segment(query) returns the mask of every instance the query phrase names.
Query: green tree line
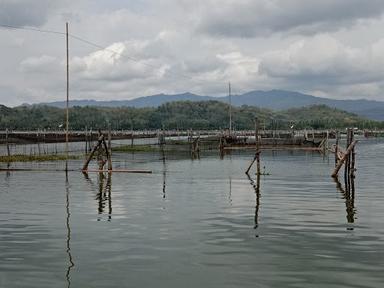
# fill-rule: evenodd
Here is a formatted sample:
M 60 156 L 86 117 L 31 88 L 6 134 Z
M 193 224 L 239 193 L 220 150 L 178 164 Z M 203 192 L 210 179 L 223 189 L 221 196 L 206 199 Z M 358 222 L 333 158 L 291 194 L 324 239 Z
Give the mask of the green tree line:
M 156 108 L 143 108 L 121 107 L 117 108 L 97 107 L 74 107 L 69 110 L 70 130 L 99 129 L 122 129 L 127 130 L 132 128 L 136 130 L 154 129 L 226 129 L 229 125 L 229 104 L 217 101 L 202 101 L 198 102 L 184 101 L 177 101 L 164 104 Z M 326 129 L 352 127 L 357 127 L 363 129 L 384 128 L 384 122 L 369 120 L 350 113 L 323 105 L 318 105 L 281 111 L 275 111 L 246 105 L 239 107 L 232 107 L 233 128 L 240 130 L 254 128 L 254 118 L 257 117 L 265 129 L 286 129 L 292 127 L 296 129 Z M 65 109 L 36 105 L 11 108 L 0 105 L 0 129 L 21 130 L 34 130 L 39 129 L 56 130 L 65 128 Z

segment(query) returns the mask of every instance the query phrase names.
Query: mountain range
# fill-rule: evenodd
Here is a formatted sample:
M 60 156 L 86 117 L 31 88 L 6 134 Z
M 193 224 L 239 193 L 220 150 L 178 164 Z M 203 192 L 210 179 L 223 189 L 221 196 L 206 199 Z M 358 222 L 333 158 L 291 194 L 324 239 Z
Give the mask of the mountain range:
M 265 91 L 257 90 L 238 95 L 232 95 L 231 100 L 232 105 L 238 106 L 245 105 L 255 106 L 263 108 L 268 108 L 274 110 L 282 110 L 320 104 L 324 104 L 330 107 L 341 109 L 374 120 L 384 121 L 384 102 L 364 99 L 352 100 L 336 100 L 328 98 L 323 98 L 297 92 L 278 90 Z M 190 101 L 215 100 L 225 102 L 229 102 L 229 96 L 218 97 L 208 96 L 202 96 L 190 93 L 183 93 L 173 95 L 163 94 L 141 97 L 130 100 L 117 100 L 107 101 L 85 100 L 72 100 L 69 104 L 71 107 L 76 106 L 86 106 L 119 107 L 125 106 L 136 107 L 156 107 L 168 102 L 181 101 Z M 67 102 L 54 102 L 40 103 L 37 105 L 44 105 L 64 108 Z

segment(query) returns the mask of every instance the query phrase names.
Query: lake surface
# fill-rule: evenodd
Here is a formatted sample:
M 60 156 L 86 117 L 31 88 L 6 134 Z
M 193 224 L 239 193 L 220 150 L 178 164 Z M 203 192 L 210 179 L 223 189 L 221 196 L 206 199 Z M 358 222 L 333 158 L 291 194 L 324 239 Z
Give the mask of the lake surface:
M 250 180 L 244 173 L 253 156 L 251 152 L 236 152 L 221 159 L 216 153 L 203 153 L 200 159 L 192 160 L 187 154 L 169 155 L 164 162 L 159 154 L 114 154 L 115 168 L 152 169 L 154 174 L 113 174 L 110 179 L 93 173 L 86 177 L 78 172 L 69 172 L 67 178 L 64 172 L 17 172 L 0 174 L 0 287 L 237 287 L 384 287 L 384 202 L 383 177 L 384 141 L 371 140 L 359 142 L 357 152 L 357 173 L 355 183 L 356 189 L 354 201 L 344 199 L 344 195 L 330 176 L 334 166 L 333 154 L 327 157 L 311 152 L 262 152 L 262 164 L 269 175 L 261 177 L 258 192 L 254 174 Z M 62 168 L 64 163 L 17 163 L 13 167 Z M 74 160 L 70 162 L 70 168 L 81 168 L 82 161 Z

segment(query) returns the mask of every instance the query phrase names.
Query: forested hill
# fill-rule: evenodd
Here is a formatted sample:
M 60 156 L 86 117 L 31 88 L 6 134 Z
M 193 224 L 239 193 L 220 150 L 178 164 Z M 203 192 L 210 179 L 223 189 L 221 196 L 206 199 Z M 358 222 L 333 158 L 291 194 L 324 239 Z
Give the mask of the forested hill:
M 95 129 L 105 129 L 110 125 L 112 129 L 161 129 L 223 129 L 228 128 L 229 117 L 227 104 L 217 101 L 202 101 L 198 102 L 184 101 L 178 101 L 164 104 L 155 108 L 142 108 L 122 107 L 118 108 L 104 107 L 74 107 L 70 109 L 70 130 Z M 253 129 L 254 118 L 258 117 L 266 128 L 287 128 L 294 124 L 296 129 L 307 128 L 339 128 L 348 127 L 371 128 L 384 128 L 384 123 L 365 119 L 353 114 L 323 105 L 316 105 L 303 108 L 298 108 L 281 111 L 275 111 L 250 106 L 232 107 L 233 115 L 233 125 L 235 129 Z M 45 129 L 55 130 L 63 126 L 65 115 L 64 109 L 45 106 L 30 106 L 11 108 L 0 105 L 0 129 L 24 130 Z
M 243 105 L 247 105 L 276 110 L 282 110 L 309 106 L 314 105 L 326 105 L 330 107 L 344 110 L 374 120 L 384 121 L 384 102 L 364 99 L 350 100 L 338 100 L 327 98 L 317 97 L 310 95 L 297 92 L 280 90 L 272 90 L 268 91 L 257 90 L 237 95 L 232 95 L 232 104 L 239 107 Z M 184 93 L 180 94 L 175 94 L 171 95 L 163 94 L 141 97 L 129 100 L 100 101 L 90 100 L 71 100 L 69 103 L 70 106 L 82 106 L 123 107 L 134 107 L 138 108 L 151 107 L 157 107 L 168 102 L 179 101 L 206 101 L 210 100 L 228 103 L 229 101 L 228 96 L 218 97 L 206 96 L 202 96 L 190 93 Z M 46 105 L 61 108 L 66 107 L 66 102 L 61 101 L 59 102 L 41 103 Z

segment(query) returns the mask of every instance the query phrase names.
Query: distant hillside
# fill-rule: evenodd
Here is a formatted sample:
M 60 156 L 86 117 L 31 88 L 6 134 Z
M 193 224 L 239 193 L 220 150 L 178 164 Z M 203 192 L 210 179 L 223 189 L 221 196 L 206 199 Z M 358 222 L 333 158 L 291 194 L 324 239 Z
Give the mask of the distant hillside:
M 227 129 L 229 124 L 228 104 L 220 101 L 176 101 L 163 104 L 157 107 L 138 108 L 130 107 L 72 107 L 69 112 L 71 130 L 96 129 L 106 129 L 110 125 L 112 129 L 161 129 Z M 281 111 L 275 111 L 268 109 L 244 105 L 239 107 L 233 107 L 233 127 L 240 130 L 245 129 L 253 129 L 255 115 L 259 118 L 263 126 L 269 129 L 288 129 L 293 123 L 296 129 L 315 129 L 336 128 L 343 129 L 347 127 L 374 128 L 384 128 L 384 122 L 371 121 L 351 113 L 321 105 L 310 106 L 302 108 L 293 108 Z M 0 130 L 6 129 L 19 130 L 52 129 L 59 129 L 65 121 L 65 109 L 39 105 L 10 108 L 0 105 Z
M 271 90 L 269 91 L 253 91 L 239 95 L 233 95 L 232 100 L 232 104 L 238 106 L 244 105 L 257 106 L 262 108 L 266 108 L 274 110 L 281 110 L 301 107 L 313 105 L 326 105 L 330 107 L 336 108 L 351 112 L 370 119 L 384 121 L 384 102 L 369 100 L 335 100 L 327 98 L 323 98 L 291 91 L 277 90 Z M 136 98 L 131 100 L 109 101 L 81 100 L 75 100 L 70 102 L 70 106 L 82 106 L 125 107 L 157 107 L 165 103 L 176 101 L 202 101 L 215 100 L 224 102 L 228 102 L 228 96 L 223 97 L 201 96 L 189 93 L 171 95 L 163 94 Z M 65 107 L 65 102 L 42 103 L 42 104 L 61 108 Z
M 85 100 L 71 100 L 68 105 L 71 107 L 77 106 L 82 107 L 88 106 L 103 107 L 133 107 L 137 108 L 152 107 L 157 107 L 165 103 L 177 101 L 201 101 L 216 100 L 220 100 L 219 98 L 213 97 L 196 95 L 191 93 L 184 93 L 180 94 L 171 95 L 163 94 L 158 94 L 150 96 L 146 96 L 137 98 L 130 100 L 115 100 L 107 101 Z M 66 108 L 66 101 L 58 101 L 54 102 L 39 103 L 38 105 L 49 106 L 60 108 Z

